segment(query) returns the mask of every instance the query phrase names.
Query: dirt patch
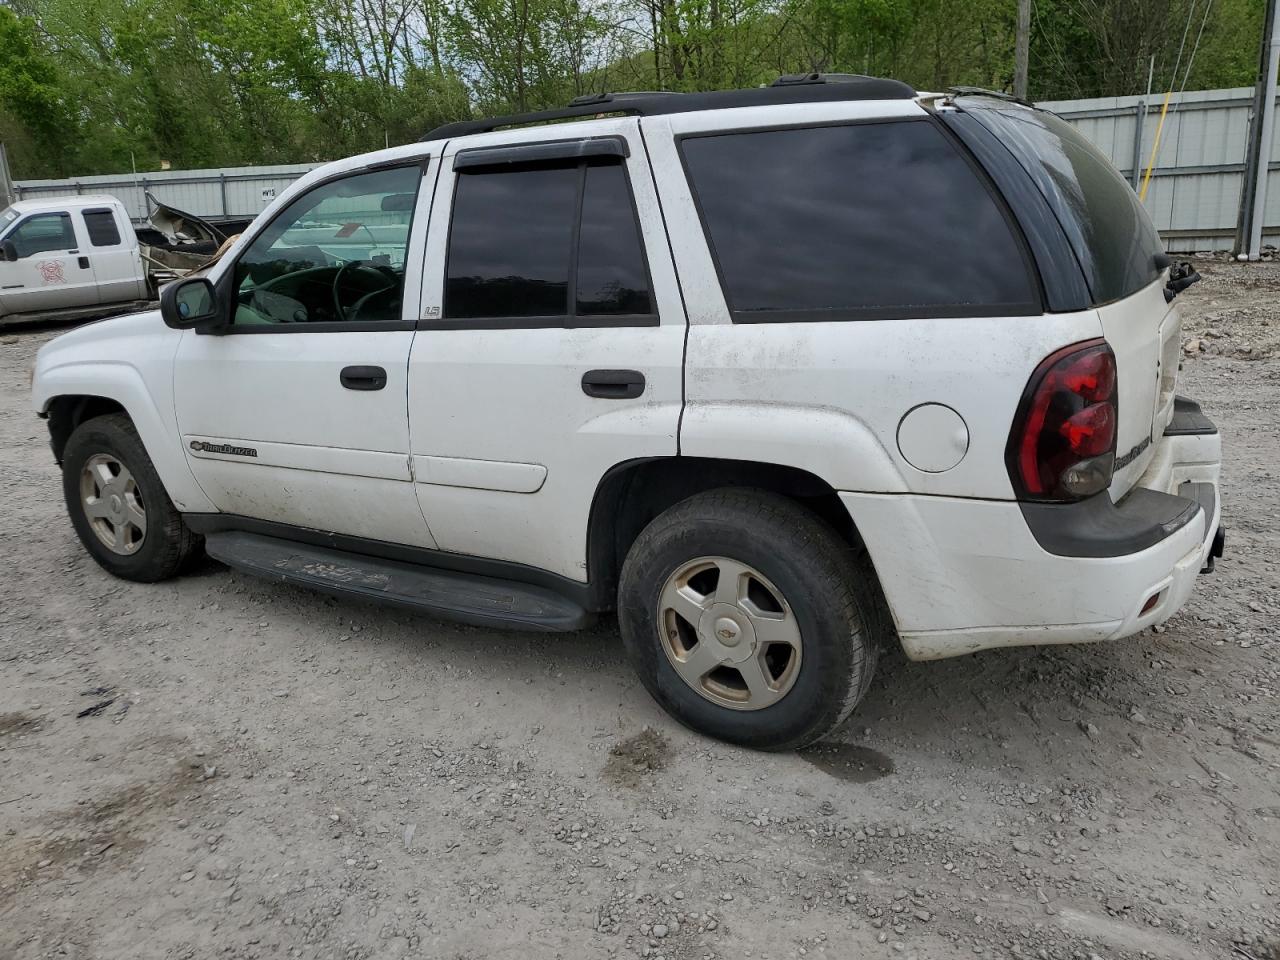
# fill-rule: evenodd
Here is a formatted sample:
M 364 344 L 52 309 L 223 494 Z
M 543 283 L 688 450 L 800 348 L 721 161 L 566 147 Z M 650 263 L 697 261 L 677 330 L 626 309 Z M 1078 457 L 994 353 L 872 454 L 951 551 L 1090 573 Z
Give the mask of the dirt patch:
M 44 718 L 20 712 L 0 713 L 0 737 L 16 734 L 28 734 L 37 732 L 44 727 Z
M 65 823 L 108 824 L 130 824 L 154 810 L 167 808 L 181 795 L 194 785 L 191 773 L 175 765 L 170 778 L 157 782 L 134 784 L 115 791 L 103 798 L 80 806 L 64 815 Z
M 840 780 L 855 783 L 868 783 L 892 774 L 895 769 L 893 761 L 885 754 L 871 748 L 843 743 L 821 743 L 799 752 L 802 758 L 820 770 Z
M 0 889 L 21 885 L 43 871 L 72 869 L 83 872 L 95 871 L 108 861 L 125 861 L 147 844 L 149 833 L 158 815 L 168 810 L 182 797 L 189 794 L 195 785 L 194 772 L 175 764 L 168 777 L 160 780 L 131 784 L 65 809 L 52 812 L 41 822 L 45 830 L 0 839 Z
M 636 787 L 653 773 L 665 769 L 671 754 L 670 742 L 666 736 L 647 727 L 638 733 L 613 746 L 603 772 L 604 779 L 628 787 Z

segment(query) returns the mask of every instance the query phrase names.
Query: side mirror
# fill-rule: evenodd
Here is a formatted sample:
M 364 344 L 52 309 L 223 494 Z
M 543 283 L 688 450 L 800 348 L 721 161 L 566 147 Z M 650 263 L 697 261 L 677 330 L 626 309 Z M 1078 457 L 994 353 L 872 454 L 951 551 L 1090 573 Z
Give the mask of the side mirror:
M 0 242 L 0 256 L 6 262 L 14 262 L 19 259 L 18 252 L 15 244 L 10 238 Z
M 170 327 L 176 329 L 189 329 L 209 324 L 218 318 L 217 302 L 213 286 L 204 276 L 172 282 L 161 290 L 160 307 L 163 320 Z

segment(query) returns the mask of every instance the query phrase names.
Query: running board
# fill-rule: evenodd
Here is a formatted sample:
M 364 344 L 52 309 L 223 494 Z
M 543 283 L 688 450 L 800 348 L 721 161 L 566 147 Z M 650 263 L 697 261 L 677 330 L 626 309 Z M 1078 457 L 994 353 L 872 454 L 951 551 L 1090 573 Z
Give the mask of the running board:
M 592 623 L 592 617 L 578 604 L 544 587 L 379 558 L 239 531 L 208 534 L 205 541 L 208 555 L 235 569 L 272 580 L 301 585 L 338 596 L 366 599 L 415 609 L 471 625 L 546 632 L 578 630 Z

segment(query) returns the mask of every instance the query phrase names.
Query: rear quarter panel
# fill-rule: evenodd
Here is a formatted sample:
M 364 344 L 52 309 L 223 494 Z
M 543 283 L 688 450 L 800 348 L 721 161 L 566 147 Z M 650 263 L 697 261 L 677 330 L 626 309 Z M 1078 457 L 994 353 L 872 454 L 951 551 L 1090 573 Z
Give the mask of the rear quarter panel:
M 1099 336 L 1097 314 L 1091 312 L 1029 317 L 754 324 L 706 324 L 690 327 L 686 369 L 686 404 L 680 447 L 684 454 L 783 463 L 811 471 L 839 490 L 885 493 L 916 493 L 992 499 L 1014 498 L 1005 463 L 1005 451 L 1013 418 L 1026 383 L 1040 360 L 1061 346 Z M 898 427 L 906 413 L 925 403 L 943 404 L 957 412 L 967 426 L 967 448 L 957 465 L 940 473 L 918 469 L 905 459 L 898 445 Z
M 685 408 L 680 434 L 681 454 L 788 464 L 817 474 L 838 490 L 1013 499 L 1003 453 L 1022 391 L 1038 363 L 1056 348 L 1102 335 L 1096 310 L 1035 316 L 733 324 L 674 140 L 681 133 L 720 128 L 769 126 L 771 116 L 754 108 L 701 117 L 695 113 L 641 121 L 654 167 L 690 320 L 685 365 Z M 967 427 L 967 450 L 956 467 L 937 473 L 917 469 L 902 456 L 897 443 L 898 426 L 909 410 L 926 403 L 944 404 L 959 413 Z M 785 114 L 789 124 L 917 115 L 922 109 L 911 100 L 796 106 Z M 936 269 L 946 269 L 945 252 L 929 251 L 922 241 L 921 257 L 937 258 Z

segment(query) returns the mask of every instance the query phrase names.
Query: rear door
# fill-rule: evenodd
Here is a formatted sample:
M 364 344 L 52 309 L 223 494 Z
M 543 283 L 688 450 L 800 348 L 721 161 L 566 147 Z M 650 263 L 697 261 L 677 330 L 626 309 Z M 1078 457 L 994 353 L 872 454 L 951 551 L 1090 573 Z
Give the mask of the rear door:
M 82 226 L 79 233 L 69 210 L 31 213 L 20 217 L 2 238 L 12 242 L 19 258 L 12 262 L 0 262 L 0 291 L 3 295 L 6 310 L 17 314 L 91 305 L 99 302 L 93 271 L 81 248 L 84 236 Z
M 409 399 L 414 475 L 421 507 L 442 549 L 540 567 L 581 582 L 586 579 L 586 532 L 595 489 L 610 468 L 629 459 L 676 455 L 685 318 L 642 139 L 633 119 L 452 139 L 444 154 L 428 238 L 421 317 L 409 364 Z
M 142 264 L 132 226 L 124 217 L 122 210 L 107 206 L 82 209 L 77 215 L 87 243 L 81 250 L 82 256 L 89 261 L 98 288 L 100 303 L 109 304 L 144 298 L 147 294 Z

